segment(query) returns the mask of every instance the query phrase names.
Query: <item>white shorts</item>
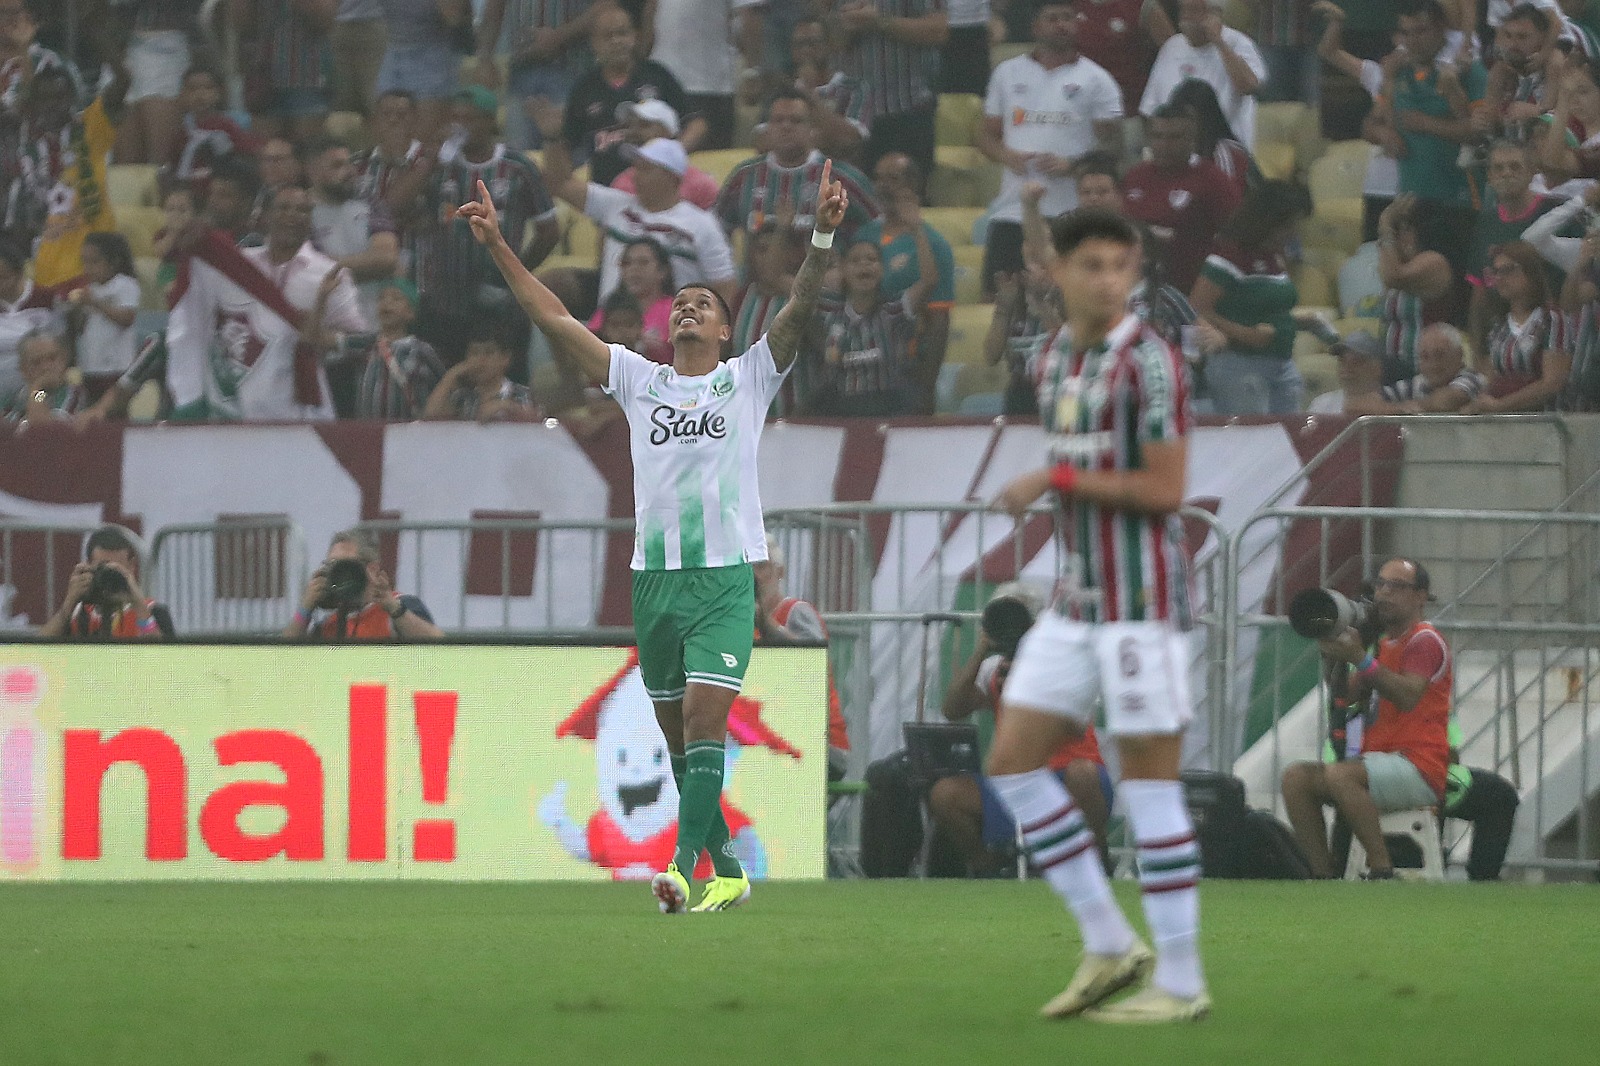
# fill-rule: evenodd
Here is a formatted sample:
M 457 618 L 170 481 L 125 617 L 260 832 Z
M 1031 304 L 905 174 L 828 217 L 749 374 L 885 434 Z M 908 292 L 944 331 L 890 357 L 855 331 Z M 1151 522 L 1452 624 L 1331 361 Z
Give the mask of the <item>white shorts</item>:
M 1003 691 L 1003 700 L 1008 706 L 1025 707 L 1092 724 L 1096 699 L 1104 699 L 1107 731 L 1114 736 L 1173 735 L 1182 731 L 1193 718 L 1186 643 L 1182 634 L 1163 622 L 1133 622 L 1090 624 L 1065 620 L 1053 610 L 1046 610 L 1022 639 Z
M 125 61 L 131 80 L 125 99 L 131 102 L 146 98 L 177 98 L 181 90 L 183 77 L 190 65 L 191 53 L 188 38 L 182 31 L 142 31 L 134 34 L 127 50 Z

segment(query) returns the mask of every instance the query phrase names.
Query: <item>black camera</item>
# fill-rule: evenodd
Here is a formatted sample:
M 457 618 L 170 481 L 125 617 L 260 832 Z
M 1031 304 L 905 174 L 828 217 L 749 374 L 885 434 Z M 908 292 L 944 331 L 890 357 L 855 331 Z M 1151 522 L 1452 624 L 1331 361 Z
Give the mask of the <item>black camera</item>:
M 988 602 L 983 610 L 980 623 L 982 631 L 989 639 L 998 653 L 1009 659 L 1015 656 L 1019 642 L 1034 622 L 1035 616 L 1029 604 L 1019 597 L 1007 595 L 997 595 Z
M 128 599 L 131 593 L 131 587 L 127 578 L 123 573 L 107 563 L 100 563 L 94 567 L 91 583 L 84 598 L 86 602 L 99 605 L 113 604 Z
M 366 565 L 359 560 L 346 558 L 335 560 L 324 564 L 317 572 L 324 578 L 325 586 L 315 606 L 324 610 L 355 610 L 365 605 L 369 578 Z
M 1366 633 L 1375 619 L 1374 604 L 1370 598 L 1351 599 L 1334 590 L 1322 588 L 1313 588 L 1302 591 L 1294 597 L 1289 606 L 1288 615 L 1291 626 L 1296 633 L 1305 638 L 1319 640 L 1331 638 L 1350 628 Z

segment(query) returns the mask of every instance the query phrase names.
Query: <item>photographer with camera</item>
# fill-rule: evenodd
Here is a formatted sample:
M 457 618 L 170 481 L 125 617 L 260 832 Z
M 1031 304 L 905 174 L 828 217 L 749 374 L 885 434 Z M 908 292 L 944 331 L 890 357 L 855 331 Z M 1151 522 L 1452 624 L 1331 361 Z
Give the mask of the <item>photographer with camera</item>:
M 1448 736 L 1453 670 L 1450 649 L 1440 632 L 1421 617 L 1429 596 L 1429 574 L 1419 561 L 1395 557 L 1381 567 L 1371 603 L 1353 602 L 1327 590 L 1310 590 L 1297 596 L 1290 608 L 1291 623 L 1299 634 L 1316 639 L 1326 665 L 1337 673 L 1349 674 L 1344 696 L 1348 709 L 1375 703 L 1374 721 L 1363 729 L 1359 758 L 1327 764 L 1301 761 L 1286 768 L 1282 780 L 1285 807 L 1315 877 L 1335 877 L 1322 808 L 1333 805 L 1366 850 L 1371 879 L 1393 878 L 1393 866 L 1380 825 L 1380 813 L 1426 807 L 1443 807 L 1447 773 L 1451 760 Z M 1371 621 L 1381 631 L 1376 654 L 1370 653 L 1359 631 Z
M 414 641 L 442 640 L 446 634 L 434 624 L 430 613 L 418 597 L 398 594 L 381 567 L 377 542 L 369 533 L 349 529 L 334 535 L 325 561 L 312 576 L 303 595 L 300 609 L 282 631 L 284 639 L 341 642 L 387 640 Z M 326 612 L 319 621 L 318 612 Z
M 948 721 L 964 721 L 980 710 L 998 715 L 1001 693 L 1018 645 L 1037 615 L 1038 606 L 1030 591 L 1015 583 L 1001 586 L 985 606 L 973 654 L 951 679 L 940 710 Z M 928 807 L 935 824 L 945 833 L 966 861 L 969 877 L 987 876 L 1005 868 L 1008 849 L 1016 843 L 1016 825 L 983 775 L 957 774 L 939 778 L 928 792 Z M 1060 779 L 1083 815 L 1102 857 L 1106 861 L 1106 829 L 1113 798 L 1111 777 L 1105 768 L 1093 727 L 1085 725 L 1083 735 L 1062 744 L 1048 762 L 1049 769 Z
M 62 605 L 40 629 L 39 636 L 80 640 L 155 640 L 171 638 L 175 633 L 168 608 L 146 597 L 137 579 L 138 550 L 128 534 L 117 526 L 105 526 L 91 534 L 85 543 L 85 560 L 73 568 Z

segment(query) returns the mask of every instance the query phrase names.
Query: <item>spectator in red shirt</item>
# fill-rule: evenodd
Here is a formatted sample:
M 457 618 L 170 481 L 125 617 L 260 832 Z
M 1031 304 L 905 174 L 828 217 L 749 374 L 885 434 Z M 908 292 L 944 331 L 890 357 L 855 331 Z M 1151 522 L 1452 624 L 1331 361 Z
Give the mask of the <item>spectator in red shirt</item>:
M 1177 32 L 1162 4 L 1139 0 L 1096 0 L 1077 5 L 1079 48 L 1084 55 L 1107 70 L 1120 87 L 1123 101 L 1130 107 L 1142 99 L 1146 83 L 1160 45 Z
M 1191 290 L 1219 229 L 1231 218 L 1240 201 L 1235 185 L 1211 160 L 1196 158 L 1197 121 L 1192 109 L 1168 104 L 1157 110 L 1148 122 L 1150 159 L 1133 167 L 1123 178 L 1124 211 L 1128 217 L 1145 225 L 1157 241 L 1156 255 L 1162 260 L 1164 277 L 1183 293 Z
M 1375 704 L 1376 718 L 1366 730 L 1360 758 L 1329 764 L 1302 762 L 1287 767 L 1282 780 L 1285 807 L 1316 877 L 1334 877 L 1322 808 L 1334 805 L 1368 854 L 1369 878 L 1393 877 L 1393 866 L 1380 825 L 1380 813 L 1442 805 L 1450 756 L 1448 733 L 1452 688 L 1452 659 L 1442 634 L 1422 618 L 1431 582 L 1423 564 L 1399 557 L 1384 564 L 1374 585 L 1375 612 L 1383 633 L 1374 656 L 1354 628 L 1318 643 L 1326 660 L 1354 667 L 1347 692 L 1351 705 Z

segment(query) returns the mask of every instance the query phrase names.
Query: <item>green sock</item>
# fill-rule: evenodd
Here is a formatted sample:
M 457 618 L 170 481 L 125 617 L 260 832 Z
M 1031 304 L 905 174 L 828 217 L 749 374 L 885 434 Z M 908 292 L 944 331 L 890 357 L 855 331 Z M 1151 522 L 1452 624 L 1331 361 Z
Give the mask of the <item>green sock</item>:
M 734 852 L 727 825 L 722 809 L 719 797 L 714 819 L 706 839 L 705 849 L 710 853 L 715 874 L 720 877 L 742 877 L 744 873 L 742 865 Z M 687 760 L 685 755 L 669 753 L 673 778 L 681 797 Z M 680 866 L 680 870 L 688 877 L 692 877 L 693 871 Z
M 717 741 L 696 741 L 687 745 L 685 756 L 671 755 L 674 778 L 680 793 L 678 843 L 674 861 L 683 875 L 690 879 L 702 848 L 710 852 L 716 876 L 743 877 L 743 870 L 734 853 L 720 803 L 725 761 L 725 745 Z

